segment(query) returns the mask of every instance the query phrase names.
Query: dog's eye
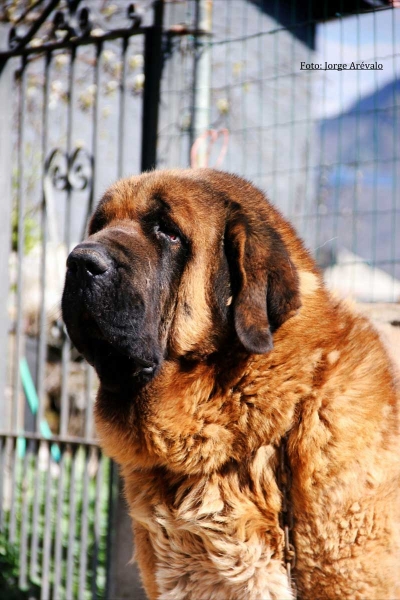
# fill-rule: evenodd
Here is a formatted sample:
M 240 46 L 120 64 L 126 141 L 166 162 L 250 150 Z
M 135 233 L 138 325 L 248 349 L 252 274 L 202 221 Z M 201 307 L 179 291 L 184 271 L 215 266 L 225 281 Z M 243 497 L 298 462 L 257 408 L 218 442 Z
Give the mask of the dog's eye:
M 171 233 L 167 234 L 166 234 L 168 238 L 171 242 L 176 243 L 180 241 L 180 237 L 175 234 Z
M 168 240 L 168 242 L 173 243 L 171 244 L 176 244 L 181 242 L 181 239 L 179 235 L 168 226 L 163 224 L 157 224 L 154 229 L 155 232 L 157 236 L 162 237 Z

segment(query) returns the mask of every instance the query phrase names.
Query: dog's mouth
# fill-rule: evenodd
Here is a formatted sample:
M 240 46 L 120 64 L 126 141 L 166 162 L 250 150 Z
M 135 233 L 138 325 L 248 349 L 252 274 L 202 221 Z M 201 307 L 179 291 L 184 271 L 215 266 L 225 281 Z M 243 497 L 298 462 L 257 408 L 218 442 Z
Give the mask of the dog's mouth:
M 159 366 L 159 361 L 156 357 L 148 358 L 131 348 L 125 339 L 121 340 L 114 332 L 108 332 L 106 327 L 102 326 L 92 317 L 85 315 L 84 321 L 85 337 L 85 348 L 79 348 L 86 359 L 95 369 L 103 386 L 111 391 L 115 391 L 125 387 L 130 387 L 149 382 L 155 375 Z

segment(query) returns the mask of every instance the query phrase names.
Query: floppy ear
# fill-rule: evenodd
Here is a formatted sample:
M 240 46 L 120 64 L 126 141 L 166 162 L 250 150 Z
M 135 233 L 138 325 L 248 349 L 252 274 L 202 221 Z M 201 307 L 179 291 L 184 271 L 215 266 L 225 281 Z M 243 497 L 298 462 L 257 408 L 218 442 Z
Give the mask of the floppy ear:
M 297 273 L 279 233 L 268 224 L 260 222 L 251 224 L 239 207 L 232 211 L 227 224 L 225 239 L 225 244 L 230 271 L 234 298 L 233 305 L 235 329 L 240 340 L 246 349 L 253 353 L 266 353 L 273 348 L 272 333 L 298 310 L 301 306 Z

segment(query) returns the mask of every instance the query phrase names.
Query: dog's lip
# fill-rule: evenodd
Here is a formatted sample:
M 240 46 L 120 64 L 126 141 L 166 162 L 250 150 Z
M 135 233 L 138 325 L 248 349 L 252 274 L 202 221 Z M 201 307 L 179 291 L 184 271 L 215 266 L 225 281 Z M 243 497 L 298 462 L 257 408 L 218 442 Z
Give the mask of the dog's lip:
M 137 367 L 134 370 L 135 374 L 142 369 L 150 372 L 155 369 L 157 365 L 155 361 L 151 361 L 143 358 L 124 349 L 112 342 L 107 336 L 100 332 L 99 334 L 91 337 L 94 343 L 98 342 L 102 342 L 104 343 L 117 354 L 133 363 Z
M 132 375 L 134 376 L 140 373 L 151 374 L 157 367 L 157 362 L 149 360 L 132 353 L 128 350 L 118 345 L 104 330 L 95 320 L 92 320 L 91 327 L 90 338 L 94 344 L 102 343 L 105 344 L 117 354 L 126 359 L 132 364 Z
M 107 356 L 114 355 L 114 361 L 117 360 L 124 372 L 123 378 L 126 382 L 130 379 L 135 380 L 140 377 L 151 378 L 154 374 L 159 366 L 159 360 L 155 357 L 144 357 L 131 350 L 123 344 L 118 343 L 118 334 L 116 337 L 115 332 L 108 331 L 107 327 L 94 315 L 89 311 L 85 311 L 81 316 L 81 322 L 86 332 L 85 337 L 87 341 L 86 350 L 82 348 L 81 351 L 91 365 L 94 366 L 103 384 L 108 383 L 113 387 L 119 387 L 117 382 L 114 377 L 107 373 Z
M 114 368 L 110 370 L 106 360 L 102 357 L 97 355 L 92 363 L 96 370 L 100 380 L 102 387 L 110 392 L 120 392 L 148 382 L 153 378 L 158 368 L 158 361 L 151 362 L 135 355 L 123 353 L 108 343 L 103 341 L 107 346 L 115 351 L 114 364 Z M 115 360 L 119 364 L 115 368 Z
M 129 359 L 130 358 L 139 365 L 143 367 L 145 371 L 150 369 L 153 370 L 155 367 L 156 366 L 154 362 L 150 362 L 141 358 L 137 356 L 133 356 L 129 355 Z

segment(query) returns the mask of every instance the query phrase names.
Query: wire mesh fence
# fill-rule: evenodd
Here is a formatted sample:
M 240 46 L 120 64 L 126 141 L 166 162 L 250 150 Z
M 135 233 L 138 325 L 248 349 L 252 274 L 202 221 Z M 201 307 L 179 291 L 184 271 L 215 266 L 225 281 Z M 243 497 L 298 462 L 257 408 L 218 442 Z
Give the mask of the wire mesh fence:
M 157 167 L 217 166 L 251 179 L 291 219 L 318 260 L 329 286 L 340 294 L 364 302 L 398 302 L 400 298 L 400 250 L 398 240 L 400 221 L 400 14 L 393 2 L 341 1 L 308 2 L 268 0 L 178 0 L 136 3 L 136 11 L 121 0 L 111 3 L 52 1 L 30 4 L 21 1 L 14 18 L 15 30 L 6 25 L 12 46 L 0 53 L 1 134 L 9 127 L 14 147 L 6 147 L 7 135 L 0 136 L 0 180 L 11 207 L 0 219 L 0 273 L 4 274 L 5 299 L 0 299 L 0 340 L 4 339 L 8 359 L 0 371 L 1 398 L 0 403 L 0 550 L 10 543 L 16 552 L 16 566 L 9 566 L 21 589 L 45 599 L 107 597 L 109 519 L 112 467 L 97 448 L 91 411 L 97 388 L 96 377 L 71 345 L 61 323 L 59 306 L 67 252 L 84 236 L 88 215 L 106 187 L 118 177 L 134 174 L 153 165 L 157 153 Z M 31 25 L 41 19 L 45 7 L 47 15 L 28 39 L 18 32 L 18 24 Z M 154 24 L 153 8 L 164 9 L 162 37 Z M 162 69 L 160 102 L 158 104 L 158 74 Z M 6 66 L 12 73 L 13 81 L 5 79 Z
M 214 0 L 211 33 L 192 39 L 173 38 L 164 76 L 163 97 L 170 100 L 161 109 L 162 125 L 159 138 L 159 166 L 189 165 L 188 147 L 195 139 L 195 123 L 191 117 L 201 86 L 209 84 L 209 127 L 229 133 L 223 168 L 247 177 L 264 190 L 272 201 L 291 219 L 324 270 L 328 284 L 341 294 L 362 301 L 396 302 L 399 298 L 399 250 L 397 239 L 399 220 L 399 77 L 400 13 L 391 3 L 345 2 L 302 3 L 291 0 L 287 2 L 232 0 Z M 182 23 L 197 30 L 199 24 L 195 1 L 169 4 L 168 24 Z M 211 78 L 192 82 L 193 72 L 188 65 L 189 54 L 208 57 Z M 222 134 L 210 149 L 209 165 L 216 165 L 223 143 Z

